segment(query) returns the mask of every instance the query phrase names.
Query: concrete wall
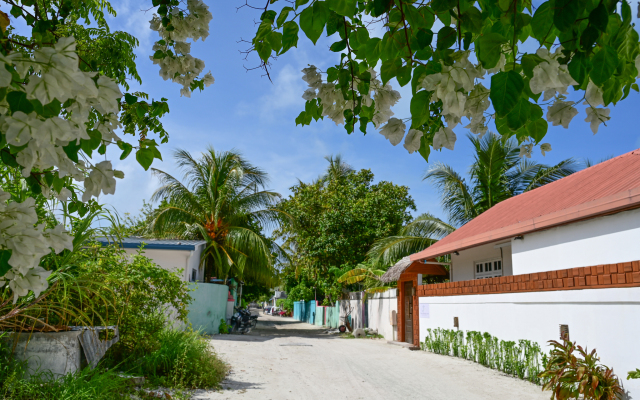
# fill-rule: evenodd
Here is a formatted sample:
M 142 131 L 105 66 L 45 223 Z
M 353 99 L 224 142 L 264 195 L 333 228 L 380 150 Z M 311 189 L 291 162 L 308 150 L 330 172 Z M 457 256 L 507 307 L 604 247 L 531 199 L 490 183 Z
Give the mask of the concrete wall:
M 501 248 L 495 248 L 495 243 L 479 246 L 465 250 L 459 251 L 459 255 L 451 254 L 452 259 L 451 274 L 451 281 L 462 281 L 475 279 L 475 262 L 495 258 L 502 258 L 503 276 L 513 275 L 511 249 L 509 246 Z
M 207 334 L 219 334 L 220 319 L 227 319 L 227 310 L 228 286 L 224 285 L 200 283 L 193 283 L 188 285 L 195 290 L 191 294 L 194 300 L 189 306 L 189 311 L 188 318 L 194 330 L 199 330 Z
M 529 339 L 539 343 L 545 352 L 549 351 L 547 340 L 559 340 L 559 324 L 568 324 L 571 340 L 590 350 L 595 348 L 603 364 L 613 368 L 633 397 L 640 397 L 640 380 L 626 380 L 626 373 L 640 366 L 640 349 L 637 338 L 640 327 L 640 288 L 611 288 L 544 292 L 434 297 L 421 297 L 419 301 L 422 314 L 426 305 L 429 317 L 420 316 L 420 341 L 424 341 L 427 328 L 439 328 L 453 329 L 453 317 L 459 317 L 459 329 L 487 332 L 503 340 Z
M 40 372 L 51 373 L 50 377 L 55 379 L 67 374 L 75 372 L 83 367 L 82 363 L 83 359 L 81 346 L 78 337 L 83 331 L 69 331 L 71 332 L 29 333 L 23 333 L 18 336 L 14 351 L 14 355 L 18 361 L 27 361 L 28 369 L 27 374 L 32 375 Z M 9 334 L 1 339 L 7 342 L 9 346 L 13 346 L 15 338 L 14 334 Z
M 393 289 L 386 292 L 372 295 L 369 295 L 367 299 L 367 307 L 368 327 L 376 330 L 388 340 L 397 340 L 397 327 L 391 324 L 391 315 L 392 311 L 397 311 L 397 304 L 396 289 Z
M 203 269 L 199 268 L 200 260 L 204 245 L 198 245 L 194 251 L 184 250 L 143 249 L 143 255 L 153 260 L 156 264 L 162 268 L 179 274 L 185 282 L 191 282 L 191 270 L 196 268 L 198 281 L 201 281 L 203 277 Z M 125 248 L 126 253 L 134 255 L 138 253 L 138 249 Z
M 634 261 L 640 260 L 640 209 L 574 223 L 525 235 L 523 240 L 512 240 L 514 274 L 521 274 L 569 268 Z

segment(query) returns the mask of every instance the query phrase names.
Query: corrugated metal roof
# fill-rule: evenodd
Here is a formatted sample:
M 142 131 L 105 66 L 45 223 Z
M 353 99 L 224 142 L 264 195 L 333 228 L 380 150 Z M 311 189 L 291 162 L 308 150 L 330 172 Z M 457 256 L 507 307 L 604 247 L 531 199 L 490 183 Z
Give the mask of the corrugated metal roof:
M 640 149 L 639 149 L 598 164 L 536 189 L 511 198 L 499 203 L 427 249 L 412 255 L 411 260 L 425 259 L 484 244 L 576 221 L 590 218 L 621 210 L 640 207 Z
M 185 240 L 163 239 L 144 238 L 134 237 L 125 238 L 121 243 L 116 237 L 99 237 L 95 239 L 104 246 L 111 244 L 120 244 L 121 247 L 126 248 L 140 248 L 143 243 L 145 244 L 144 248 L 147 249 L 175 250 L 194 250 L 197 246 L 206 244 L 206 241 L 200 240 Z

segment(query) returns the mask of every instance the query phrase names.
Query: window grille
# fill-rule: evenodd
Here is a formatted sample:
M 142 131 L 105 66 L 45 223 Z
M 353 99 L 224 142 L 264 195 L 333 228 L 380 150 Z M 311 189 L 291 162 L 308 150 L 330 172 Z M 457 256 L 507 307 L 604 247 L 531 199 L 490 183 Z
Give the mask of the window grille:
M 475 279 L 480 279 L 494 277 L 502 276 L 502 259 L 493 259 L 480 262 L 481 261 L 475 262 Z

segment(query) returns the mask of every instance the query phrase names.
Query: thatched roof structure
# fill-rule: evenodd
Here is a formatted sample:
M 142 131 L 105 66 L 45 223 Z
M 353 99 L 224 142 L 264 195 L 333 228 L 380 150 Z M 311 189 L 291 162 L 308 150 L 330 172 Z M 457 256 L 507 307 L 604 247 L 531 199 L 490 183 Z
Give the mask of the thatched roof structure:
M 409 256 L 406 256 L 386 271 L 385 274 L 380 277 L 380 280 L 385 283 L 393 282 L 398 280 L 403 272 L 409 267 L 412 263 Z

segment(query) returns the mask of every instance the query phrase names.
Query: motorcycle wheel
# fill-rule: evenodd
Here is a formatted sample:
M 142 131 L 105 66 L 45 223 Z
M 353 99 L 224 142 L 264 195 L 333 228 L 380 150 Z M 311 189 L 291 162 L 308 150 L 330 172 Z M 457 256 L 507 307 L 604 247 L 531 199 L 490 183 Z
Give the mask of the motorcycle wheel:
M 345 333 L 347 329 L 345 325 L 340 325 L 339 328 L 338 327 L 340 333 Z

